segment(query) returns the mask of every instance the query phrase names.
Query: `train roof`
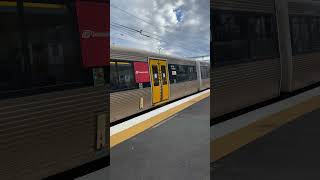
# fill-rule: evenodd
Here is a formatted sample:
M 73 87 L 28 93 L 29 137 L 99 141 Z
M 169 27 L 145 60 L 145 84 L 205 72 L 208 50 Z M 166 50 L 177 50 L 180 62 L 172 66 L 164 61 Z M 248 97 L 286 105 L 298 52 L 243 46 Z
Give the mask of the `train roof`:
M 194 61 L 194 62 L 198 61 L 203 63 L 207 63 L 209 62 L 199 60 L 195 60 L 190 58 L 180 57 L 171 55 L 161 54 L 156 53 L 144 50 L 143 50 L 132 48 L 123 47 L 119 46 L 111 45 L 111 50 L 123 51 L 126 52 L 142 54 L 153 57 L 161 57 L 167 59 L 176 59 L 188 61 Z

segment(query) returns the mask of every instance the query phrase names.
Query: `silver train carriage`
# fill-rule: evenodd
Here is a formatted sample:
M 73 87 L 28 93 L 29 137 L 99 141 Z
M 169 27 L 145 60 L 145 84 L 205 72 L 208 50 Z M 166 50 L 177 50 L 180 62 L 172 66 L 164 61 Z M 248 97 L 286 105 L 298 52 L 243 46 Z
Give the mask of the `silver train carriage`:
M 211 50 L 213 59 L 211 75 L 211 88 L 213 92 L 211 99 L 211 118 L 213 119 L 250 106 L 279 96 L 283 93 L 288 93 L 305 87 L 320 81 L 320 63 L 319 59 L 320 51 L 320 24 L 319 3 L 311 3 L 311 1 L 299 2 L 295 2 L 288 0 L 215 0 L 211 2 L 211 11 L 212 37 Z
M 144 51 L 111 46 L 110 55 L 111 60 L 110 65 L 110 84 L 111 88 L 110 99 L 110 122 L 113 123 L 119 120 L 130 116 L 162 104 L 182 97 L 187 96 L 210 87 L 209 76 L 210 67 L 208 62 L 198 61 L 153 53 Z

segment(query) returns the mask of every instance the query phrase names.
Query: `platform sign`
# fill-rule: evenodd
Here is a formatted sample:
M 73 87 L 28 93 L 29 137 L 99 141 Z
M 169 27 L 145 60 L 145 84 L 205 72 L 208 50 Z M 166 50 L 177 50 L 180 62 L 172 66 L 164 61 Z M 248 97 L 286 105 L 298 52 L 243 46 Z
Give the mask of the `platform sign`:
M 109 33 L 109 4 L 100 2 L 88 1 L 83 1 L 77 0 L 76 3 L 77 16 L 80 35 L 80 39 L 83 63 L 85 67 L 96 67 L 107 66 L 109 63 L 109 56 L 110 52 L 109 51 L 110 47 L 109 38 L 110 40 Z
M 135 79 L 136 83 L 145 83 L 150 82 L 149 68 L 148 63 L 142 62 L 134 62 Z

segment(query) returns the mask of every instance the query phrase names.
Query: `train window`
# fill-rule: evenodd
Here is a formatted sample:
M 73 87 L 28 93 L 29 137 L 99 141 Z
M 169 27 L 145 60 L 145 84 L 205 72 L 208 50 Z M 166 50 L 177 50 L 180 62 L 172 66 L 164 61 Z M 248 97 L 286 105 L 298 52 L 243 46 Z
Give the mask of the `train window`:
M 189 81 L 197 80 L 197 76 L 196 67 L 194 66 L 188 66 L 188 73 Z
M 197 80 L 197 76 L 196 67 L 194 66 L 185 65 L 181 65 L 169 64 L 169 74 L 170 82 L 171 84 L 175 83 L 179 83 L 181 82 Z
M 310 52 L 312 48 L 311 44 L 310 27 L 310 19 L 306 16 L 290 16 L 291 36 L 292 46 L 293 54 L 299 54 L 303 53 Z
M 22 46 L 21 30 L 19 20 L 17 9 L 16 7 L 6 7 L 2 6 L 4 7 L 0 7 L 0 27 L 1 25 L 0 34 L 0 40 L 1 38 L 0 47 L 0 59 L 1 63 L 0 68 L 0 92 L 6 94 L 4 93 L 8 91 L 21 89 L 25 88 L 26 77 L 26 69 L 25 65 L 24 52 Z
M 128 62 L 117 62 L 117 66 L 118 82 L 118 89 L 129 89 L 136 88 L 136 86 L 133 69 L 133 64 Z
M 248 25 L 246 21 L 247 17 L 240 13 L 229 12 L 225 11 L 215 10 L 213 13 L 213 38 L 214 59 L 215 63 L 227 62 L 244 59 L 249 59 L 248 43 L 249 45 L 248 38 Z
M 116 67 L 116 62 L 110 62 L 110 89 L 112 90 L 116 90 L 118 87 L 118 77 Z
M 213 50 L 214 64 L 219 66 L 256 60 L 278 57 L 279 54 L 277 46 L 278 46 L 277 39 L 277 32 L 275 18 L 274 14 L 257 13 L 223 10 L 214 10 L 213 13 L 212 23 L 214 28 L 212 29 L 213 39 L 212 48 Z
M 184 65 L 180 65 L 179 68 L 179 70 L 177 74 L 178 78 L 178 82 L 190 81 L 197 80 L 197 76 L 196 67 L 194 66 Z
M 188 73 L 187 73 L 188 71 L 187 66 L 181 65 L 177 65 L 177 83 L 182 82 L 184 82 L 188 80 Z
M 312 19 L 311 26 L 312 46 L 312 50 L 315 51 L 320 51 L 320 17 L 313 17 Z
M 28 37 L 28 47 L 32 76 L 32 87 L 40 87 L 56 85 L 73 84 L 82 84 L 83 82 L 84 69 L 82 65 L 74 36 L 75 32 L 74 27 L 74 23 L 72 13 L 65 9 L 64 6 L 47 9 L 45 8 L 39 8 L 28 5 L 30 4 L 25 4 L 25 20 Z
M 122 91 L 126 90 L 130 90 L 149 87 L 151 86 L 150 82 L 138 83 L 136 83 L 134 71 L 134 66 L 133 62 L 126 61 L 112 60 L 110 63 L 110 88 L 112 92 Z
M 158 70 L 158 66 L 156 65 L 152 65 L 152 71 L 153 77 L 154 83 L 153 81 L 154 85 L 155 86 L 159 86 L 159 76 L 158 78 L 159 75 Z
M 167 85 L 168 81 L 167 83 L 167 77 L 166 66 L 162 65 L 161 67 L 162 79 L 163 85 Z
M 255 16 L 251 16 L 249 19 L 249 27 L 253 27 L 249 29 L 250 39 L 251 58 L 254 59 L 262 59 L 271 58 L 277 56 L 278 52 L 277 33 L 275 23 L 276 25 L 275 20 L 272 15 L 259 15 Z
M 169 64 L 168 67 L 169 65 L 169 75 L 170 83 L 172 84 L 177 82 L 177 66 L 173 64 Z
M 209 77 L 209 73 L 210 73 L 209 71 L 209 67 L 207 66 L 202 66 L 200 67 L 201 73 L 201 79 L 208 79 Z

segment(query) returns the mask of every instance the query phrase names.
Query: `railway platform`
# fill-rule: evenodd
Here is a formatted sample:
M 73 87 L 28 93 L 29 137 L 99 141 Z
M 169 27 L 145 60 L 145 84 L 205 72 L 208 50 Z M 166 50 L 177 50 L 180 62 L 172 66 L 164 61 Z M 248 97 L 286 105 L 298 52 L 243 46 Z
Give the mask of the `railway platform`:
M 111 179 L 152 180 L 162 179 L 191 180 L 197 179 L 210 180 L 210 154 L 209 145 L 210 139 L 209 128 L 210 100 L 209 95 L 211 91 L 207 90 L 164 106 L 115 126 L 111 127 L 110 134 L 111 153 L 110 166 L 102 170 L 93 173 L 78 179 L 81 180 L 98 180 L 107 177 Z
M 263 180 L 302 179 L 320 179 L 319 167 L 320 169 L 320 144 L 318 139 L 320 136 L 320 123 L 319 119 L 320 115 L 320 87 L 282 101 L 248 113 L 215 125 L 211 127 L 211 167 L 210 169 L 211 179 L 217 179 L 254 180 Z

